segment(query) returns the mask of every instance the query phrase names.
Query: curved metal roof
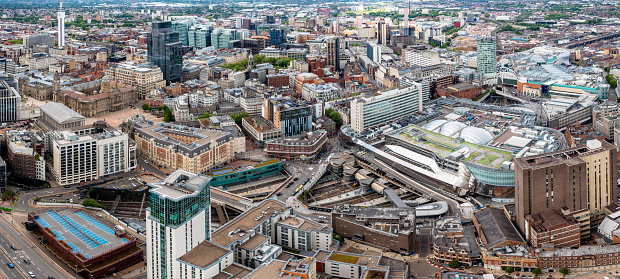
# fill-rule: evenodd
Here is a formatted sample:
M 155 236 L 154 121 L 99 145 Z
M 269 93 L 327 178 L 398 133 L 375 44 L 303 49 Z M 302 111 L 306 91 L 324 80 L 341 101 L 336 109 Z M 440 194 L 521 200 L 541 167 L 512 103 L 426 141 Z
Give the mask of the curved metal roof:
M 485 145 L 493 139 L 493 137 L 491 133 L 484 129 L 475 127 L 465 127 L 458 135 L 458 136 L 467 142 L 475 144 L 484 145 Z
M 446 136 L 451 136 L 455 134 L 464 128 L 468 126 L 464 124 L 464 123 L 453 121 L 447 123 L 442 126 L 440 134 Z
M 424 129 L 429 131 L 433 131 L 435 130 L 444 124 L 448 122 L 447 120 L 442 119 L 440 120 L 435 120 L 425 125 Z

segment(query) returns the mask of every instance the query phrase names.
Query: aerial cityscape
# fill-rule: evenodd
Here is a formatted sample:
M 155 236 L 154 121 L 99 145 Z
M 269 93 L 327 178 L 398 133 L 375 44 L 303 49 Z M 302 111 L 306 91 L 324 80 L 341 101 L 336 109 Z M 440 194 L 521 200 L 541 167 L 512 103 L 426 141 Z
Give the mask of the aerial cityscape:
M 0 279 L 44 278 L 193 279 L 414 279 L 518 279 L 523 278 L 620 279 L 620 1 L 542 1 L 514 0 L 423 1 L 419 0 L 326 2 L 311 0 L 246 2 L 210 0 L 145 2 L 106 0 L 0 0 Z

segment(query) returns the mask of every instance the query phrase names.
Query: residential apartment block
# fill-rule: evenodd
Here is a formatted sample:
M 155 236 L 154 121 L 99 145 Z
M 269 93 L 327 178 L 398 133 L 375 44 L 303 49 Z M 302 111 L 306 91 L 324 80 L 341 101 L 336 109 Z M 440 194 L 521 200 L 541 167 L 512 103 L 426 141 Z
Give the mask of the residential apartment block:
M 205 173 L 215 167 L 222 166 L 230 162 L 234 159 L 234 153 L 235 149 L 234 145 L 233 136 L 229 133 L 222 130 L 193 128 L 189 127 L 165 123 L 161 123 L 153 125 L 143 124 L 135 129 L 135 138 L 137 150 L 140 154 L 157 163 L 162 168 L 172 171 L 178 169 L 183 169 L 195 173 Z

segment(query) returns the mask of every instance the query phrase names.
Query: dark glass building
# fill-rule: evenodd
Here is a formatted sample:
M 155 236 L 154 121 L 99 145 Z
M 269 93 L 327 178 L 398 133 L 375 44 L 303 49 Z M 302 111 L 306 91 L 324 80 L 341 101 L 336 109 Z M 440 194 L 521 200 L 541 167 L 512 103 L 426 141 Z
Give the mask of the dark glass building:
M 165 79 L 169 85 L 169 83 L 180 82 L 182 73 L 182 62 L 183 48 L 182 43 L 179 39 L 179 32 L 172 30 L 172 23 L 169 21 L 159 21 L 157 22 L 152 22 L 152 32 L 147 37 L 148 62 L 151 62 L 160 67 L 163 73 Z

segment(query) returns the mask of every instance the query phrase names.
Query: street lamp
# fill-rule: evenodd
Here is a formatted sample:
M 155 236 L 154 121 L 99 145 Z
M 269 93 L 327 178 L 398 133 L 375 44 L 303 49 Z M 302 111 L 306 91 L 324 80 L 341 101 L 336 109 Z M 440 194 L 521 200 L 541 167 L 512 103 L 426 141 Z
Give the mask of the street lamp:
M 78 265 L 76 263 L 75 268 L 75 275 L 76 273 L 75 278 L 77 279 L 78 277 L 77 269 Z

